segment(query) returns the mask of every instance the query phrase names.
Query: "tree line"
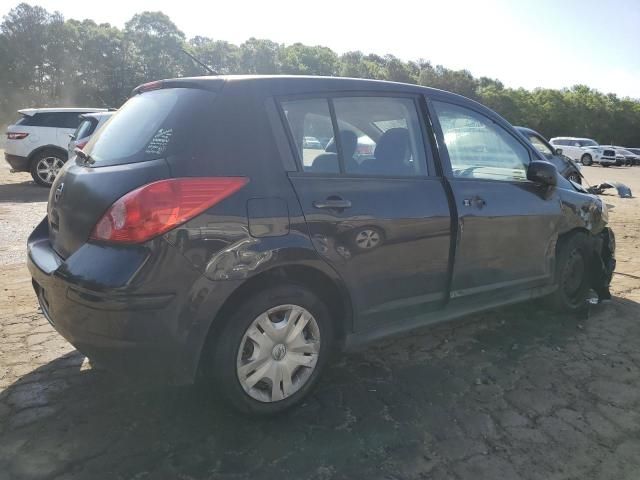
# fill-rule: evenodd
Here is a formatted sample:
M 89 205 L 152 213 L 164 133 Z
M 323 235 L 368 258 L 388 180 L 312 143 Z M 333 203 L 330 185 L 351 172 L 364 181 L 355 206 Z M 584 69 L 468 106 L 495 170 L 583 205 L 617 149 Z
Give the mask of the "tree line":
M 164 13 L 145 12 L 134 15 L 121 29 L 106 23 L 98 24 L 91 20 L 66 19 L 58 12 L 50 12 L 41 7 L 20 3 L 5 16 L 0 26 L 0 124 L 14 120 L 18 108 L 52 106 L 121 106 L 135 86 L 156 79 L 207 74 L 204 69 L 182 51 L 186 50 L 221 74 L 296 74 L 341 76 L 389 80 L 429 86 L 455 92 L 476 100 L 497 111 L 513 124 L 531 127 L 548 137 L 563 135 L 591 137 L 601 142 L 640 147 L 640 101 L 599 92 L 585 85 L 577 85 L 563 90 L 540 88 L 533 90 L 507 88 L 498 80 L 485 77 L 476 78 L 468 70 L 453 70 L 426 60 L 404 61 L 390 54 L 382 56 L 354 51 L 340 55 L 326 47 L 300 44 L 284 45 L 265 39 L 252 38 L 239 45 L 203 36 L 188 39 Z

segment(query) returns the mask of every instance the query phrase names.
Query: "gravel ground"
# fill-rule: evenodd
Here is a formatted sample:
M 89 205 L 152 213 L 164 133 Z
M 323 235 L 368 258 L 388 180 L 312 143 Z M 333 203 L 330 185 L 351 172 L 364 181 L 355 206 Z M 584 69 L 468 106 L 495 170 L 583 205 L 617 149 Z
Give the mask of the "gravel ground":
M 597 306 L 581 317 L 553 315 L 532 304 L 497 310 L 386 342 L 335 361 L 308 402 L 289 414 L 265 421 L 234 415 L 213 400 L 211 392 L 198 388 L 142 388 L 91 368 L 85 359 L 56 334 L 39 313 L 24 262 L 24 239 L 45 213 L 47 192 L 31 183 L 28 174 L 10 175 L 5 164 L 0 169 L 0 342 L 0 479 L 74 479 L 78 478 L 105 479 L 242 479 L 246 478 L 375 479 L 640 479 L 640 272 L 639 263 L 640 200 L 605 196 L 618 240 L 618 270 L 613 283 L 614 302 Z M 618 178 L 640 193 L 640 168 L 589 167 L 584 170 L 591 182 Z

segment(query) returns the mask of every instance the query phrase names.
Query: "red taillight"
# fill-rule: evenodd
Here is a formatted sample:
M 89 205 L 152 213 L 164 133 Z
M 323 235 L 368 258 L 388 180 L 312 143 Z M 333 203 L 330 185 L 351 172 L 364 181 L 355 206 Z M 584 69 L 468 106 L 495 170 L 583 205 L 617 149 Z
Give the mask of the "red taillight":
M 166 232 L 187 221 L 228 197 L 248 183 L 248 179 L 244 177 L 207 177 L 203 178 L 181 178 L 157 181 L 138 188 L 128 193 L 115 202 L 100 219 L 92 231 L 90 238 L 94 240 L 122 243 L 141 243 Z
M 29 134 L 30 133 L 22 132 L 7 132 L 7 138 L 11 140 L 18 140 L 26 138 Z

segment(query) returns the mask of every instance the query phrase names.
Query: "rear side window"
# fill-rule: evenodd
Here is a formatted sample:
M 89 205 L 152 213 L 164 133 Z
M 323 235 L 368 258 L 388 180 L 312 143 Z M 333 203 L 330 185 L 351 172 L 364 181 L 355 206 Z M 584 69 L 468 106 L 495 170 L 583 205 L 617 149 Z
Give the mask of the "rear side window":
M 426 164 L 423 140 L 419 120 L 413 99 L 407 98 L 377 97 L 334 98 L 335 109 L 345 162 L 345 172 L 351 174 L 394 176 L 417 176 L 426 174 Z M 365 145 L 372 154 L 368 156 L 359 154 Z
M 81 122 L 80 116 L 80 112 L 41 112 L 31 116 L 25 116 L 16 123 L 18 125 L 42 127 L 76 129 Z
M 202 154 L 208 140 L 206 131 L 216 127 L 212 124 L 211 115 L 215 94 L 204 90 L 185 88 L 173 88 L 152 91 L 136 95 L 127 101 L 99 130 L 91 139 L 84 150 L 90 155 L 96 166 L 105 165 L 114 165 L 152 160 L 172 156 L 185 159 Z
M 426 175 L 426 163 L 423 137 L 415 102 L 412 98 L 399 98 L 380 96 L 359 96 L 285 101 L 282 106 L 303 170 L 312 173 L 344 173 L 354 175 L 369 175 L 397 177 Z
M 74 140 L 80 140 L 87 137 L 93 133 L 98 122 L 92 119 L 86 118 L 80 124 L 74 133 Z
M 329 173 L 339 173 L 339 164 L 336 146 L 333 140 L 333 126 L 327 99 L 310 99 L 282 103 L 282 107 L 291 131 L 299 158 L 300 158 L 304 172 Z
M 27 115 L 21 115 L 21 118 L 17 120 L 14 124 L 15 125 L 31 126 L 30 125 L 30 121 L 33 118 Z
M 61 113 L 55 114 L 54 121 L 55 126 L 58 128 L 76 129 L 82 121 L 80 117 L 80 113 L 76 112 L 65 112 Z

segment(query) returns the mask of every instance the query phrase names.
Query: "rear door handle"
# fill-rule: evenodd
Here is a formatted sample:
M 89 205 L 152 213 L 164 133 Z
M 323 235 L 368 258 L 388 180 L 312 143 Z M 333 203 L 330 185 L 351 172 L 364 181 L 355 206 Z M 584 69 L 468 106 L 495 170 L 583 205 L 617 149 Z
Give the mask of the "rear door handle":
M 328 199 L 320 201 L 314 201 L 313 204 L 314 207 L 320 209 L 343 209 L 350 208 L 352 204 L 349 200 L 339 199 Z

